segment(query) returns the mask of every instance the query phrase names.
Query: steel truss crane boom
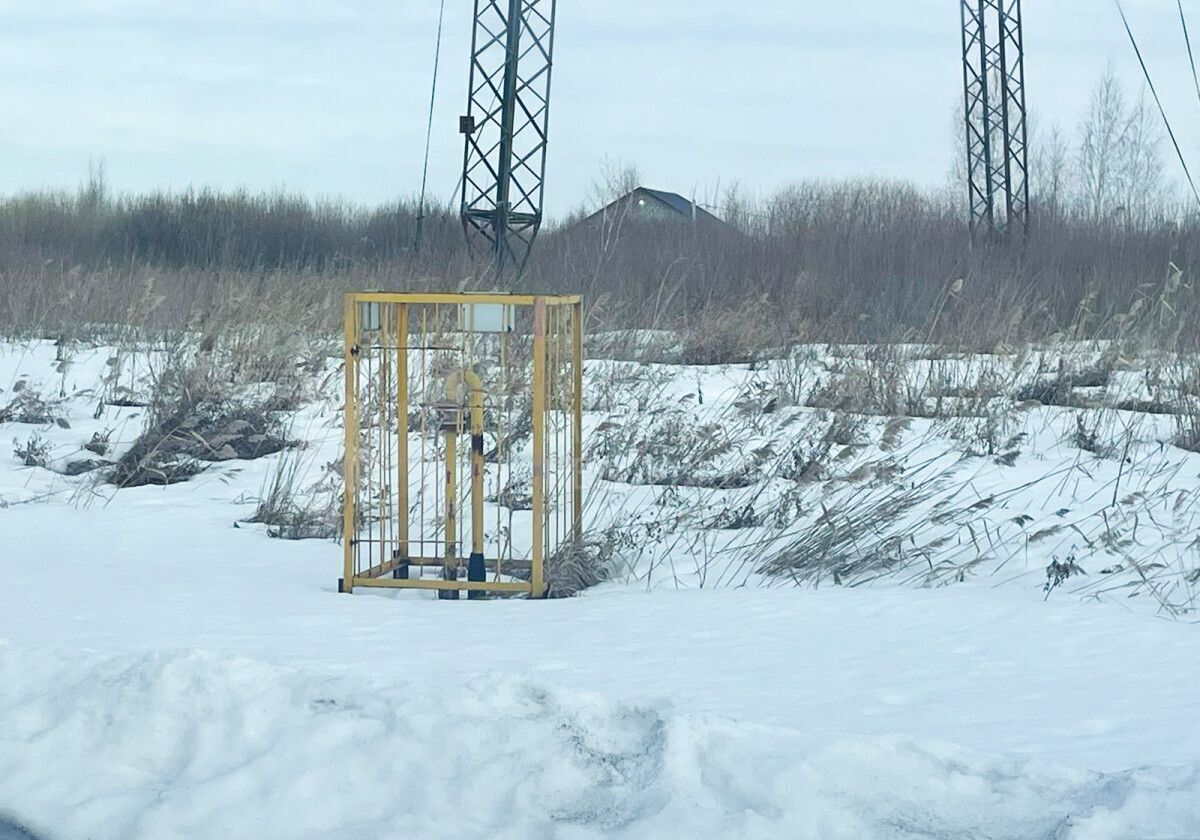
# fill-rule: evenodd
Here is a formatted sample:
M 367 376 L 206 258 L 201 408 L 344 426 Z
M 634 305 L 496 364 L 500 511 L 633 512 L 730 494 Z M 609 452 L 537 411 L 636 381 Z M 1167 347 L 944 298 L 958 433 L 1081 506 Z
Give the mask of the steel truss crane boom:
M 1028 135 L 1024 75 L 1024 44 L 1020 0 L 961 0 L 961 9 L 968 189 L 972 235 L 982 230 L 1026 233 L 1029 225 Z
M 497 286 L 510 285 L 523 271 L 542 221 L 556 0 L 476 0 L 475 4 L 467 114 L 460 118 L 460 131 L 465 135 L 460 216 L 469 244 L 478 256 L 491 258 L 492 283 Z

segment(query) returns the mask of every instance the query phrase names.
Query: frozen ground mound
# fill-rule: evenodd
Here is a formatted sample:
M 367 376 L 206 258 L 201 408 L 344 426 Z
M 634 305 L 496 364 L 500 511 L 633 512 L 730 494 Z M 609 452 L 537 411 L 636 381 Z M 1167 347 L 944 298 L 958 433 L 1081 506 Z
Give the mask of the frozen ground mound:
M 506 677 L 481 678 L 457 689 L 414 683 L 383 684 L 311 675 L 250 660 L 198 654 L 76 659 L 9 654 L 0 655 L 0 677 L 10 698 L 0 710 L 0 801 L 19 805 L 18 817 L 50 838 L 258 837 L 263 838 L 856 838 L 1066 838 L 1189 837 L 1200 823 L 1200 767 L 1099 774 L 1064 769 L 1042 762 L 988 758 L 953 746 L 886 739 L 814 745 L 798 730 L 775 728 L 628 705 Z

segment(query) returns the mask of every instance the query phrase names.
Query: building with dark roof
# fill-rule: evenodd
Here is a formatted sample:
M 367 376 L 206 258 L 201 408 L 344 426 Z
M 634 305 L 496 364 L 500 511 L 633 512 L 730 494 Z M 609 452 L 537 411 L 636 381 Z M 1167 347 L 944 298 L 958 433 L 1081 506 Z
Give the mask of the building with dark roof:
M 668 223 L 725 224 L 722 220 L 693 202 L 676 193 L 638 187 L 578 223 L 584 225 L 599 223 L 607 224 L 650 223 L 664 222 Z

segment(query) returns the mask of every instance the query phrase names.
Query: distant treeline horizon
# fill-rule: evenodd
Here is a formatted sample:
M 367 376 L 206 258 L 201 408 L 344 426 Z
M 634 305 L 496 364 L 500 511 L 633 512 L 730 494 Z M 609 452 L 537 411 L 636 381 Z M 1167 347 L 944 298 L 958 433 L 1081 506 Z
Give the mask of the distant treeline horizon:
M 1110 71 L 1096 86 L 1091 110 L 1071 139 L 1057 127 L 1033 136 L 1031 232 L 971 241 L 967 233 L 966 188 L 927 188 L 881 179 L 808 180 L 761 198 L 748 197 L 733 184 L 711 203 L 726 224 L 636 223 L 618 213 L 598 224 L 574 225 L 582 210 L 545 227 L 519 286 L 522 290 L 581 292 L 589 302 L 593 328 L 656 327 L 675 329 L 696 339 L 696 357 L 715 360 L 746 356 L 748 349 L 799 340 L 862 341 L 938 341 L 979 347 L 1059 336 L 1101 338 L 1127 326 L 1132 316 L 1154 303 L 1167 306 L 1173 318 L 1198 323 L 1192 280 L 1200 265 L 1200 215 L 1167 184 L 1161 130 L 1144 98 L 1130 100 Z M 270 286 L 277 293 L 323 301 L 338 288 L 473 288 L 488 284 L 486 264 L 468 251 L 455 206 L 407 198 L 374 207 L 312 199 L 285 192 L 188 190 L 114 196 L 97 168 L 76 191 L 40 191 L 0 198 L 0 290 L 8 294 L 0 320 L 7 324 L 40 323 L 55 316 L 50 293 L 90 302 L 75 318 L 127 319 L 124 309 L 153 281 L 155 306 L 137 306 L 138 319 L 184 324 L 201 315 L 218 288 Z M 597 209 L 644 182 L 635 165 L 610 161 L 598 175 L 586 207 Z

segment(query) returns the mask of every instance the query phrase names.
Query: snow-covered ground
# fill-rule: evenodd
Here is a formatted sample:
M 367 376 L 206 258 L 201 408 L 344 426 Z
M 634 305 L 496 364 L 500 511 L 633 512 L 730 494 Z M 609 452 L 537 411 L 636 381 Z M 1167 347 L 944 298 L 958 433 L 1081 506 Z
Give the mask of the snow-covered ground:
M 0 465 L 0 812 L 53 840 L 178 837 L 395 838 L 1182 838 L 1200 837 L 1200 642 L 1189 612 L 1164 612 L 1155 597 L 1082 599 L 1073 578 L 1044 598 L 1044 558 L 985 556 L 947 586 L 914 588 L 910 574 L 881 577 L 874 586 L 780 586 L 757 572 L 748 578 L 698 568 L 692 542 L 631 555 L 625 575 L 569 601 L 440 601 L 414 593 L 336 594 L 341 548 L 331 541 L 277 541 L 244 521 L 283 457 L 218 464 L 184 484 L 115 491 L 2 454 Z M 0 407 L 18 382 L 61 400 L 65 426 L 0 425 L 4 439 L 42 435 L 59 469 L 99 430 L 125 446 L 138 434 L 140 408 L 98 407 L 103 380 L 114 381 L 108 348 L 75 352 L 66 367 L 42 344 L 0 348 Z M 672 380 L 705 391 L 704 404 L 726 416 L 758 372 L 679 369 Z M 640 528 L 660 504 L 663 486 L 604 481 L 595 510 L 616 511 Z M 989 530 L 1018 516 L 1055 517 L 1067 492 L 1060 477 L 1043 492 L 1007 495 Z M 1178 508 L 1112 551 L 1186 554 L 1175 535 L 1190 527 Z M 1168 499 L 1197 488 L 1195 455 L 1163 445 L 1170 478 L 1146 466 L 1139 487 L 1167 481 Z M 323 461 L 322 438 L 336 439 L 336 412 L 316 404 L 299 412 L 294 428 L 314 442 L 311 461 Z M 1049 433 L 1022 438 L 1021 457 L 1049 471 L 1079 458 Z M 1110 486 L 1122 461 L 1089 459 L 1071 477 L 1074 499 Z M 999 452 L 964 465 L 975 485 L 1005 489 L 1016 470 Z M 613 398 L 600 390 L 618 377 L 595 368 L 590 426 L 596 441 Z M 930 432 L 910 429 L 910 443 L 870 444 L 881 453 L 910 453 Z M 741 508 L 711 489 L 697 489 L 694 503 Z M 593 452 L 591 480 L 623 464 Z M 1152 433 L 1143 426 L 1125 452 L 1152 449 Z M 839 466 L 873 456 L 854 442 Z M 677 405 L 686 397 L 659 382 L 655 391 Z M 713 528 L 714 539 L 736 540 L 745 529 Z M 852 481 L 830 478 L 831 499 Z M 910 505 L 897 518 L 926 516 Z

